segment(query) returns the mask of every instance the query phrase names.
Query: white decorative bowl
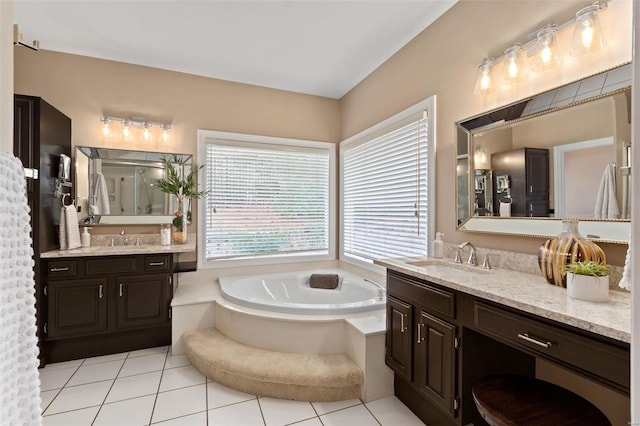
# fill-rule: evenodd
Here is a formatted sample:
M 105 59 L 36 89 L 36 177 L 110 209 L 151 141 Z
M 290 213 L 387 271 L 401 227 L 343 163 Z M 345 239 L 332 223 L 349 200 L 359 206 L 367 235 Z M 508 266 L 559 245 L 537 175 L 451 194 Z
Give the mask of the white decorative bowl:
M 572 298 L 586 301 L 597 302 L 607 302 L 609 297 L 609 276 L 592 276 L 575 274 L 568 272 L 567 275 L 567 295 Z

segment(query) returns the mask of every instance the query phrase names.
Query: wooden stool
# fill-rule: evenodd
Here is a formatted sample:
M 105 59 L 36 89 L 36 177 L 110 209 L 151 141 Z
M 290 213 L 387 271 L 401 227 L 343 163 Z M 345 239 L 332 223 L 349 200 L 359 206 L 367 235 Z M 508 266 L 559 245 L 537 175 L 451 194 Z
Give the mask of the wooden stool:
M 568 426 L 572 425 L 581 426 L 611 425 L 606 416 L 596 407 L 588 401 L 572 392 L 556 385 L 530 377 L 515 375 L 496 375 L 486 377 L 475 383 L 472 390 L 474 401 L 480 413 L 486 422 L 492 426 L 550 426 L 557 425 Z

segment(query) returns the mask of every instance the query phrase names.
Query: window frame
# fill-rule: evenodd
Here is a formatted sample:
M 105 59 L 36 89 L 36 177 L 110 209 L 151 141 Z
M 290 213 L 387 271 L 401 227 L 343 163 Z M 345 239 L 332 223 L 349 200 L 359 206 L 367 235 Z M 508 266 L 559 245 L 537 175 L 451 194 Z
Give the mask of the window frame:
M 416 122 L 422 112 L 427 111 L 427 153 L 428 157 L 427 168 L 427 210 L 424 215 L 427 217 L 426 254 L 431 256 L 433 249 L 433 242 L 435 230 L 436 170 L 436 96 L 433 95 L 382 121 L 340 142 L 339 147 L 339 169 L 340 173 L 339 180 L 339 208 L 341 213 L 339 220 L 339 261 L 384 274 L 386 269 L 370 261 L 344 253 L 344 246 L 344 154 L 349 148 L 369 142 L 378 137 L 391 132 L 405 125 L 415 116 Z
M 206 260 L 206 215 L 204 199 L 198 202 L 198 208 L 197 235 L 199 243 L 197 249 L 197 261 L 199 269 L 223 268 L 260 265 L 272 265 L 305 262 L 316 262 L 336 259 L 336 209 L 337 171 L 336 144 L 329 142 L 315 141 L 246 134 L 200 129 L 197 132 L 198 148 L 198 159 L 206 159 L 206 145 L 216 140 L 229 144 L 262 144 L 270 146 L 295 147 L 306 148 L 325 149 L 329 152 L 328 201 L 328 245 L 326 253 L 318 254 L 290 253 L 251 257 L 239 259 L 226 259 Z M 199 182 L 206 182 L 206 169 L 209 165 L 205 164 L 198 174 Z

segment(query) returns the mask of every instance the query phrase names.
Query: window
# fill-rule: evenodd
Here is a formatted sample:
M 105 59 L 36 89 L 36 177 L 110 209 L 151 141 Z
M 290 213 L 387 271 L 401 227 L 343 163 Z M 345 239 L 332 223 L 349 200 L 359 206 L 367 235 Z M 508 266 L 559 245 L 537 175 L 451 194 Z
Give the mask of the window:
M 429 201 L 433 193 L 434 181 L 433 116 L 433 99 L 419 104 L 389 120 L 344 142 L 341 146 L 342 183 L 341 187 L 342 215 L 342 257 L 368 262 L 377 258 L 427 255 L 434 227 L 433 204 Z
M 290 262 L 294 258 L 309 260 L 314 257 L 324 259 L 333 257 L 332 212 L 334 161 L 334 145 L 327 143 L 285 140 L 272 138 L 247 137 L 242 140 L 231 140 L 205 136 L 202 150 L 205 161 L 204 178 L 205 188 L 208 192 L 204 199 L 204 252 L 200 259 L 206 262 L 245 259 L 255 263 Z M 218 132 L 206 132 L 209 136 Z M 260 258 L 269 260 L 260 262 Z

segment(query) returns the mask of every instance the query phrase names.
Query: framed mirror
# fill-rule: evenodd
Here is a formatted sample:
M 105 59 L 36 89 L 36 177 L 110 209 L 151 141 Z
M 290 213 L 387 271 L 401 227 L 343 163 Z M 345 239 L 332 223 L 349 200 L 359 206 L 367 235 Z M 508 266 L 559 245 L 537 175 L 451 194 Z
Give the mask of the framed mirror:
M 458 230 L 541 237 L 556 236 L 561 230 L 560 219 L 569 217 L 580 219 L 580 232 L 592 239 L 605 242 L 627 243 L 629 238 L 631 197 L 630 190 L 631 131 L 631 65 L 626 64 L 610 70 L 531 97 L 507 106 L 456 123 L 457 224 Z
M 79 210 L 80 221 L 89 224 L 155 224 L 170 223 L 175 206 L 173 204 L 175 200 L 156 186 L 156 181 L 167 176 L 162 158 L 173 160 L 180 170 L 191 170 L 192 155 L 181 154 L 177 155 L 162 153 L 79 146 L 75 149 L 76 204 Z

